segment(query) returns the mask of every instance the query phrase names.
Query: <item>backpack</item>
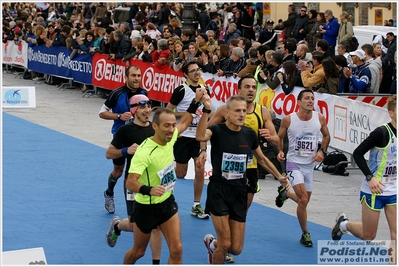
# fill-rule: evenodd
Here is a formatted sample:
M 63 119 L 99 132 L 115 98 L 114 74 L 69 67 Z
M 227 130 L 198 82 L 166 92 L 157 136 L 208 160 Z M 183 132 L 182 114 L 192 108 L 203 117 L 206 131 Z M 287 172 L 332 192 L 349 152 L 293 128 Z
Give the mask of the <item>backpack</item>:
M 351 52 L 357 50 L 357 49 L 359 45 L 359 43 L 356 37 L 353 36 L 349 41 L 350 46 L 350 50 Z
M 359 45 L 359 43 L 356 37 L 354 36 L 352 36 L 348 41 L 350 45 L 350 52 L 357 50 L 357 49 Z M 346 28 L 347 26 L 345 22 L 345 24 L 345 31 L 346 33 Z
M 341 152 L 337 150 L 336 150 L 329 153 L 325 156 L 324 160 L 314 167 L 314 170 L 323 170 L 321 171 L 334 175 L 338 175 L 347 176 L 350 174 L 345 172 L 349 162 L 346 156 Z M 340 164 L 338 163 L 343 162 Z
M 23 79 L 31 79 L 32 77 L 31 72 L 28 70 L 26 70 L 23 75 Z

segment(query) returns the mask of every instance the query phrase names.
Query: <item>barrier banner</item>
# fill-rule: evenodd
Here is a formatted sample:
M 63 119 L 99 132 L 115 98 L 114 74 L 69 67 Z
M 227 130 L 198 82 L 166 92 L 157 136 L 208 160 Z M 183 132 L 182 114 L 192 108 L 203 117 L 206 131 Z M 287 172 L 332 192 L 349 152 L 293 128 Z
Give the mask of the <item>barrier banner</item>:
M 108 60 L 108 54 L 95 53 L 92 57 L 93 66 L 92 77 L 92 85 L 102 88 L 113 90 L 125 84 L 125 71 L 126 67 L 125 63 L 122 63 L 121 59 L 113 60 Z
M 71 50 L 64 47 L 49 47 L 48 49 L 45 45 L 28 47 L 28 69 L 41 73 L 43 73 L 68 79 L 72 79 L 77 82 L 88 84 L 91 84 L 92 62 L 91 55 L 88 53 L 78 53 L 71 61 L 68 56 L 71 54 Z
M 19 45 L 16 45 L 14 41 L 7 41 L 7 43 L 3 43 L 3 64 L 13 64 L 22 66 L 26 68 L 27 68 L 28 64 L 27 51 L 28 46 L 26 42 L 25 41 L 21 41 Z
M 387 109 L 340 97 L 334 96 L 333 106 L 330 107 L 331 121 L 332 122 L 329 127 L 331 138 L 331 146 L 347 152 L 352 153 L 355 148 L 376 128 L 382 124 L 391 121 Z

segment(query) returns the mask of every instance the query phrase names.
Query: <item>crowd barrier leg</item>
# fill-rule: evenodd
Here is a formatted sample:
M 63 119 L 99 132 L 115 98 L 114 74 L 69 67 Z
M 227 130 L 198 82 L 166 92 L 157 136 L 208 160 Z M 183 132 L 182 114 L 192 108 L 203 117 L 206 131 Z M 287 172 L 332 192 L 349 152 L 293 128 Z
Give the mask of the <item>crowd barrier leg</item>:
M 77 89 L 78 87 L 73 85 L 73 79 L 68 79 L 68 83 L 65 83 L 61 84 L 60 88 L 59 86 L 59 90 L 72 89 Z
M 97 95 L 97 87 L 95 86 L 93 86 L 93 89 L 89 90 L 87 90 L 83 93 L 82 98 L 86 96 L 87 95 L 89 99 L 90 96 Z

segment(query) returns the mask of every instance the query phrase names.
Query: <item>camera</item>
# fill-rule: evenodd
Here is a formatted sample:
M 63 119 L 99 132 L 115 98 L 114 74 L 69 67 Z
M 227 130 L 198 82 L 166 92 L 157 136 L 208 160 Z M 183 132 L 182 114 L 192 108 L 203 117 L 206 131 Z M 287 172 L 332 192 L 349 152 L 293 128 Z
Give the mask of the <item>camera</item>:
M 260 60 L 258 59 L 256 60 L 251 62 L 251 65 L 256 65 L 257 66 L 262 64 L 264 63 Z
M 175 63 L 176 65 L 182 63 L 184 59 L 183 59 L 179 57 L 175 59 Z
M 345 172 L 348 165 L 349 161 L 342 161 L 334 165 L 323 165 L 322 167 L 322 171 L 329 174 L 334 175 L 349 176 L 349 173 Z

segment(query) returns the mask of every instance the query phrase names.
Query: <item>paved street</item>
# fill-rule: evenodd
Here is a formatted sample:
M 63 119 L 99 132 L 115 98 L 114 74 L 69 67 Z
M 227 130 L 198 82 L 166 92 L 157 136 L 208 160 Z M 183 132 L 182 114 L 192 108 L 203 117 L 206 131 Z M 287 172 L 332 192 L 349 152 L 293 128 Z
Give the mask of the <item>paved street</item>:
M 102 147 L 107 148 L 112 136 L 110 132 L 112 121 L 106 121 L 99 118 L 98 112 L 104 101 L 101 97 L 95 96 L 82 98 L 82 92 L 75 89 L 58 90 L 57 86 L 52 86 L 45 84 L 36 84 L 30 80 L 16 79 L 14 74 L 3 73 L 3 86 L 36 86 L 36 101 L 37 107 L 33 109 L 3 109 L 3 111 L 32 122 Z M 329 227 L 333 226 L 335 218 L 338 212 L 345 211 L 350 220 L 361 220 L 361 208 L 358 200 L 360 184 L 363 178 L 359 169 L 347 170 L 351 174 L 347 177 L 341 176 L 333 176 L 319 171 L 315 173 L 313 194 L 308 207 L 308 220 Z M 274 203 L 278 184 L 270 175 L 266 179 L 260 181 L 261 191 L 255 195 L 255 202 L 277 209 Z M 376 240 L 389 240 L 389 232 L 384 213 L 381 218 Z M 281 209 L 281 211 L 295 216 L 296 210 L 296 204 L 289 199 Z

